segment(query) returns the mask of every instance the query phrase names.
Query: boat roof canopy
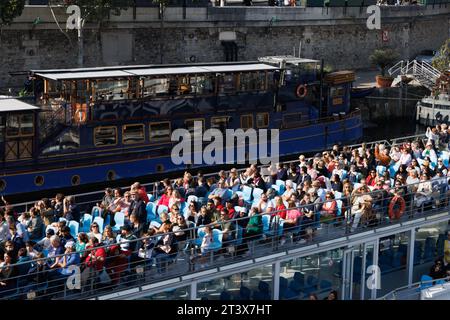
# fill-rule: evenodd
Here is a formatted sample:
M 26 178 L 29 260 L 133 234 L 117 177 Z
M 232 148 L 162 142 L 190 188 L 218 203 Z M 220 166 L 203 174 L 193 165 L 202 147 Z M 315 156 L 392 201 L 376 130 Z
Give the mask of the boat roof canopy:
M 218 64 L 206 65 L 180 66 L 169 66 L 165 67 L 157 66 L 145 66 L 111 67 L 109 70 L 108 67 L 102 68 L 71 69 L 59 70 L 54 70 L 32 71 L 35 75 L 43 78 L 57 81 L 62 80 L 96 79 L 103 78 L 116 78 L 139 77 L 162 75 L 187 74 L 215 73 L 238 72 L 261 71 L 279 70 L 279 68 L 266 64 L 255 62 L 256 63 L 228 64 L 216 65 Z
M 25 111 L 30 111 L 39 109 L 39 107 L 37 107 L 14 98 L 0 98 L 0 113 L 4 112 Z
M 279 63 L 284 62 L 287 64 L 292 64 L 296 65 L 304 63 L 320 63 L 320 61 L 318 60 L 309 59 L 305 58 L 297 57 L 290 55 L 283 55 L 279 56 L 270 56 L 262 57 L 258 59 L 261 62 L 273 64 L 281 64 Z

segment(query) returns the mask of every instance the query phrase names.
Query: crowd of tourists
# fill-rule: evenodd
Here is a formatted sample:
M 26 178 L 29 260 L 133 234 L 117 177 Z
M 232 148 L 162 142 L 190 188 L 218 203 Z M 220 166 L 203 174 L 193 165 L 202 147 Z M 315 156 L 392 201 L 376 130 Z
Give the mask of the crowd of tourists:
M 16 212 L 15 207 L 4 199 L 5 204 L 0 211 L 0 295 L 4 296 L 18 288 L 26 292 L 48 285 L 48 281 L 63 281 L 73 273 L 72 265 L 81 266 L 83 284 L 90 279 L 102 276 L 113 284 L 119 284 L 122 276 L 130 272 L 130 265 L 144 264 L 150 267 L 155 263 L 157 272 L 162 273 L 180 250 L 188 250 L 191 265 L 201 267 L 208 263 L 211 252 L 219 250 L 225 254 L 244 255 L 249 253 L 249 242 L 264 240 L 277 234 L 281 247 L 288 237 L 299 244 L 311 242 L 319 231 L 328 228 L 342 227 L 351 232 L 376 225 L 382 221 L 396 221 L 412 217 L 415 213 L 447 205 L 448 193 L 448 151 L 450 130 L 445 124 L 427 129 L 426 138 L 390 146 L 386 144 L 362 145 L 354 148 L 333 146 L 332 150 L 322 152 L 309 159 L 303 155 L 287 165 L 280 163 L 267 167 L 252 165 L 241 172 L 234 168 L 227 172 L 223 170 L 215 176 L 204 176 L 200 171 L 194 177 L 189 171 L 176 180 L 163 179 L 149 191 L 137 181 L 128 190 L 106 188 L 104 197 L 87 212 L 81 212 L 75 197 L 58 194 L 52 199 L 41 199 L 27 212 Z M 80 231 L 76 233 L 70 227 L 72 221 L 80 224 Z M 98 216 L 89 220 L 88 230 L 82 230 L 86 223 L 85 215 Z M 119 214 L 123 216 L 123 221 L 118 219 Z

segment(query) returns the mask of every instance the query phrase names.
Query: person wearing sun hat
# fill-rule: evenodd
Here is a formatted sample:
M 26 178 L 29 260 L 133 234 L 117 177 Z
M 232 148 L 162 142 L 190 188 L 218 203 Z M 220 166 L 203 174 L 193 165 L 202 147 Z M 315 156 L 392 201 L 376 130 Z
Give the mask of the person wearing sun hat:
M 429 157 L 431 162 L 433 163 L 437 163 L 437 157 L 436 152 L 433 147 L 433 143 L 430 141 L 428 141 L 426 145 L 425 149 L 422 153 L 422 157 L 425 158 L 425 157 Z

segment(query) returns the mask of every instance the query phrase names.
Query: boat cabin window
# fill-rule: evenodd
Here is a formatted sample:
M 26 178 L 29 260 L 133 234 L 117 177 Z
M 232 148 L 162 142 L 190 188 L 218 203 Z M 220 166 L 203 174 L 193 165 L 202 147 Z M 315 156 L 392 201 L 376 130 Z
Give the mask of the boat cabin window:
M 125 144 L 132 144 L 144 142 L 145 140 L 144 125 L 142 124 L 133 124 L 131 125 L 125 125 L 123 126 L 122 139 L 122 143 Z
M 269 125 L 269 113 L 257 113 L 256 118 L 256 124 L 257 128 L 267 128 Z
M 193 93 L 200 95 L 210 95 L 215 93 L 215 77 L 212 75 L 202 75 L 200 76 L 194 76 L 190 78 L 190 83 L 192 90 Z
M 79 129 L 75 127 L 65 132 L 60 136 L 54 140 L 52 140 L 51 144 L 46 147 L 46 148 L 42 150 L 42 154 L 45 155 L 49 153 L 55 152 L 59 152 L 69 150 L 77 150 L 80 146 L 80 142 Z
M 218 91 L 220 94 L 229 93 L 234 93 L 236 90 L 236 74 L 223 74 L 219 76 L 219 84 Z
M 211 120 L 211 128 L 216 128 L 222 131 L 226 129 L 227 129 L 229 123 L 230 117 L 226 116 L 222 117 L 212 117 Z
M 241 127 L 242 129 L 246 129 L 253 128 L 253 115 L 249 114 L 250 115 L 242 115 L 240 119 L 241 121 Z
M 6 135 L 7 137 L 30 136 L 34 135 L 34 118 L 33 114 L 29 113 L 30 114 L 9 114 L 7 119 L 6 126 Z
M 256 91 L 265 90 L 266 86 L 266 73 L 264 72 L 250 72 L 246 73 L 241 73 L 240 76 L 239 87 L 239 91 Z
M 311 76 L 315 76 L 317 68 L 317 63 L 315 62 L 304 62 L 296 64 L 290 63 L 286 65 L 286 76 L 285 76 L 287 81 L 297 80 L 303 77 L 308 75 Z
M 93 87 L 93 94 L 94 92 L 93 99 L 95 101 L 101 101 L 122 100 L 130 98 L 128 95 L 129 83 L 128 79 L 120 79 L 118 80 L 95 80 Z
M 203 131 L 205 130 L 205 120 L 202 118 L 197 118 L 195 119 L 187 119 L 185 122 L 185 128 L 190 132 L 193 137 L 194 133 L 194 128 L 195 122 L 200 122 L 201 124 L 201 128 L 202 132 L 197 133 L 201 136 Z
M 330 96 L 334 98 L 335 97 L 342 97 L 344 95 L 345 91 L 343 87 L 331 87 L 330 90 Z
M 171 134 L 171 126 L 170 122 L 161 122 L 157 123 L 150 123 L 150 130 L 149 128 L 150 134 L 150 142 L 155 142 L 166 141 L 170 140 Z
M 169 88 L 170 82 L 168 78 L 147 78 L 143 80 L 143 97 L 154 96 L 164 96 L 169 94 Z
M 96 147 L 100 147 L 112 145 L 116 145 L 117 143 L 117 128 L 112 126 L 107 126 L 109 127 L 96 127 L 94 130 L 94 144 Z

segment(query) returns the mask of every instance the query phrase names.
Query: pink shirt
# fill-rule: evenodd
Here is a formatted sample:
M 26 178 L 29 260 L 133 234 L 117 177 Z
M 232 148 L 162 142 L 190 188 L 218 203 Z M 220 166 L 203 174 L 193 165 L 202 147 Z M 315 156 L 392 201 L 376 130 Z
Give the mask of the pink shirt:
M 295 209 L 290 209 L 292 210 L 287 210 L 286 219 L 289 220 L 296 220 L 297 218 L 302 216 L 302 214 L 299 210 Z

